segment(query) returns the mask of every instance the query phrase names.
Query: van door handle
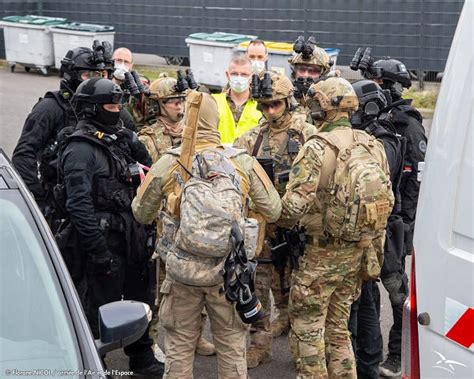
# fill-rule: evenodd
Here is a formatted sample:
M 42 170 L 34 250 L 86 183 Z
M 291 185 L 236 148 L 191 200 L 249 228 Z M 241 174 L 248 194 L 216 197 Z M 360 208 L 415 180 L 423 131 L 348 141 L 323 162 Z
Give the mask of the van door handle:
M 430 317 L 429 313 L 425 312 L 421 313 L 420 313 L 417 318 L 419 324 L 423 326 L 428 326 L 430 323 Z

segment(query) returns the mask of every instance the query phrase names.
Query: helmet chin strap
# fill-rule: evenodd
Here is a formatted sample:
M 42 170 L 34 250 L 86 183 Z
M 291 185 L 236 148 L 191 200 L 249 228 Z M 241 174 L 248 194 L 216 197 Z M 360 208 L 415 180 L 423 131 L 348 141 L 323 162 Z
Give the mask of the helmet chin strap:
M 161 116 L 161 120 L 166 119 L 167 122 L 171 124 L 176 124 L 180 122 L 184 116 L 184 114 L 183 112 L 179 112 L 177 115 L 177 120 L 173 120 L 173 119 L 170 114 L 166 109 L 166 108 L 161 100 L 159 104 L 160 106 L 160 112 L 159 116 Z

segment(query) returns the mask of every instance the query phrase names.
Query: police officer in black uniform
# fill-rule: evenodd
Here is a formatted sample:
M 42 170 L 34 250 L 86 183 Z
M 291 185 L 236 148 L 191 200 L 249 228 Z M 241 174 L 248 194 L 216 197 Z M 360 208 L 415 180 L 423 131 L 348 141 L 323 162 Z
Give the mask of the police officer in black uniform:
M 389 94 L 388 90 L 382 90 L 379 85 L 370 80 L 361 80 L 352 84 L 359 100 L 359 109 L 354 114 L 351 120 L 353 128 L 363 130 L 379 139 L 383 143 L 389 165 L 393 192 L 395 197 L 395 204 L 387 225 L 387 231 L 384 249 L 384 262 L 382 268 L 382 274 L 401 271 L 402 257 L 404 246 L 404 224 L 401 215 L 401 203 L 400 184 L 402 176 L 405 148 L 405 139 L 396 133 L 394 125 L 387 119 L 378 120 L 378 116 L 388 105 L 387 96 Z M 352 340 L 357 362 L 358 378 L 379 379 L 379 365 L 383 358 L 383 343 L 380 325 L 380 293 L 376 281 L 367 281 L 363 283 L 361 297 L 352 305 L 349 323 L 349 328 L 352 334 Z
M 397 270 L 383 272 L 381 278 L 385 288 L 388 292 L 392 308 L 394 322 L 390 330 L 388 348 L 389 354 L 380 368 L 380 375 L 391 377 L 400 375 L 401 369 L 401 337 L 403 304 L 408 295 L 408 279 L 405 272 L 405 256 L 410 255 L 413 249 L 413 234 L 420 182 L 418 180 L 419 163 L 424 161 L 427 144 L 427 139 L 422 122 L 422 116 L 415 108 L 411 106 L 412 100 L 408 99 L 401 99 L 403 88 L 409 88 L 411 84 L 410 76 L 404 64 L 398 60 L 388 58 L 375 61 L 372 65 L 372 69 L 365 72 L 366 77 L 378 83 L 382 88 L 390 91 L 391 103 L 383 112 L 379 118 L 389 120 L 395 126 L 396 132 L 406 139 L 406 149 L 403 167 L 403 173 L 400 185 L 401 200 L 401 210 L 400 214 L 403 219 L 405 230 L 405 247 L 401 257 L 401 267 Z M 373 73 L 378 73 L 374 77 Z
M 71 106 L 71 99 L 77 87 L 82 81 L 94 76 L 101 76 L 105 64 L 93 61 L 92 50 L 84 47 L 80 47 L 69 51 L 62 61 L 60 70 L 62 78 L 59 91 L 49 91 L 33 108 L 26 120 L 20 137 L 13 153 L 12 160 L 18 172 L 42 209 L 47 212 L 47 203 L 51 204 L 46 195 L 50 196 L 48 182 L 57 175 L 55 167 L 50 165 L 51 156 L 56 156 L 55 145 L 57 133 L 63 128 L 77 123 L 77 118 Z M 39 161 L 40 176 L 35 170 Z
M 58 144 L 57 137 L 62 128 L 75 126 L 78 120 L 71 103 L 72 96 L 81 82 L 92 77 L 101 77 L 107 67 L 107 58 L 102 55 L 95 54 L 93 50 L 85 47 L 79 47 L 69 51 L 61 62 L 60 72 L 62 77 L 59 90 L 47 92 L 44 97 L 35 105 L 26 120 L 20 137 L 13 153 L 12 160 L 16 168 L 47 218 L 54 232 L 53 218 L 54 208 L 52 189 L 56 183 L 57 177 L 57 156 Z M 134 131 L 135 127 L 130 114 L 124 108 L 121 112 L 121 118 L 126 126 Z M 140 142 L 132 145 L 144 163 L 147 155 L 146 149 Z M 39 167 L 39 172 L 34 168 Z M 131 139 L 134 134 L 130 134 Z
M 151 284 L 154 278 L 149 261 L 152 252 L 147 247 L 147 230 L 134 220 L 131 209 L 131 203 L 140 180 L 136 176 L 137 171 L 136 158 L 131 150 L 128 136 L 123 133 L 124 128 L 119 122 L 122 92 L 119 86 L 105 78 L 92 78 L 80 84 L 74 96 L 76 111 L 80 119 L 73 134 L 68 137 L 60 156 L 60 164 L 64 187 L 65 208 L 71 223 L 77 236 L 75 247 L 76 251 L 67 262 L 70 270 L 77 271 L 77 266 L 84 267 L 88 294 L 85 298 L 85 309 L 94 337 L 99 338 L 97 315 L 99 306 L 123 298 L 153 303 Z M 153 377 L 161 377 L 164 366 L 155 359 L 152 349 L 152 341 L 147 331 L 140 340 L 124 348 L 129 357 L 130 371 Z

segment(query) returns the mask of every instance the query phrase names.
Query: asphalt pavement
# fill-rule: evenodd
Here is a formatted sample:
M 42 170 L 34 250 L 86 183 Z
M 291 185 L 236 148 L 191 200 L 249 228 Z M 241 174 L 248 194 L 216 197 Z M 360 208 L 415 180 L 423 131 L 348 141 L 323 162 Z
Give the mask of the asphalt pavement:
M 0 118 L 0 146 L 10 158 L 20 134 L 24 121 L 34 104 L 49 90 L 55 90 L 59 88 L 59 77 L 53 73 L 49 76 L 44 76 L 40 73 L 32 71 L 27 73 L 18 65 L 14 73 L 10 72 L 9 67 L 0 67 L 0 107 L 1 111 Z M 257 369 L 248 370 L 251 378 L 261 378 L 284 379 L 294 377 L 293 365 L 286 336 L 282 336 L 274 340 L 273 349 L 273 362 L 261 365 Z M 217 378 L 216 357 L 206 357 L 196 356 L 194 374 L 196 378 Z M 392 317 L 390 305 L 385 290 L 380 285 L 382 294 L 381 317 L 381 322 L 384 340 L 384 348 L 386 349 L 387 339 Z M 109 354 L 107 361 L 109 369 L 114 369 L 128 371 L 128 360 L 121 350 Z M 145 62 L 151 62 L 162 65 L 162 61 L 158 58 L 150 57 L 144 57 Z M 431 125 L 431 118 L 424 122 L 428 133 Z M 209 325 L 206 329 L 206 335 L 209 335 Z

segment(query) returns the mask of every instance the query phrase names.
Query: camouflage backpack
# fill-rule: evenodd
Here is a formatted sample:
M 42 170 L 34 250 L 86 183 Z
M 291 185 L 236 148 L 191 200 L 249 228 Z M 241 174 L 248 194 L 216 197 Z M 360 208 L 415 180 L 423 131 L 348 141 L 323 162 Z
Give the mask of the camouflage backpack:
M 334 237 L 349 241 L 357 241 L 372 240 L 382 235 L 386 227 L 388 218 L 394 205 L 394 196 L 392 192 L 388 165 L 382 144 L 373 137 L 362 131 L 345 128 L 325 133 L 319 133 L 317 137 L 325 141 L 336 148 L 337 154 L 335 172 L 329 183 L 326 193 L 327 197 L 322 206 L 323 224 L 325 231 Z
M 231 244 L 230 233 L 233 220 L 237 221 L 243 232 L 245 223 L 244 214 L 244 202 L 247 195 L 242 193 L 242 178 L 229 158 L 237 150 L 227 147 L 223 152 L 213 149 L 205 150 L 196 154 L 193 164 L 192 176 L 184 183 L 180 206 L 180 218 L 179 227 L 176 233 L 175 242 L 176 247 L 189 253 L 203 257 L 225 257 L 231 250 Z

